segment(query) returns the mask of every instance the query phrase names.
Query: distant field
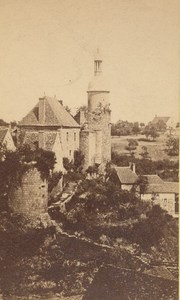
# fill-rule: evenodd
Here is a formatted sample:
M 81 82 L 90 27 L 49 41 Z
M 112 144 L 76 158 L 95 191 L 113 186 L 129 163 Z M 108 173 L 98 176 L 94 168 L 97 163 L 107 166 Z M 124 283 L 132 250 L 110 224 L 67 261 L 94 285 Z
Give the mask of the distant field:
M 165 159 L 176 160 L 178 159 L 178 156 L 168 156 L 166 152 L 164 151 L 166 148 L 166 144 L 167 136 L 165 135 L 160 135 L 154 142 L 138 141 L 139 146 L 138 144 L 136 151 L 135 149 L 135 157 L 138 158 L 143 158 L 139 155 L 142 151 L 142 146 L 146 146 L 150 156 L 152 160 L 161 160 Z M 146 137 L 143 135 L 137 135 L 132 136 L 126 136 L 116 137 L 112 137 L 112 150 L 115 151 L 120 154 L 129 154 L 129 153 L 125 148 L 128 144 L 128 139 L 135 139 L 137 140 Z

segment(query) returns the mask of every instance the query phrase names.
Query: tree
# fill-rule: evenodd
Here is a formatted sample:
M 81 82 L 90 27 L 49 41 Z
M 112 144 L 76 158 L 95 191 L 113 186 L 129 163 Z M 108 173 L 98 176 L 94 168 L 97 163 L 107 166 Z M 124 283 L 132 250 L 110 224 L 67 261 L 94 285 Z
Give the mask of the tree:
M 133 139 L 128 139 L 128 146 L 125 147 L 125 149 L 129 151 L 130 154 L 133 158 L 134 154 L 134 150 L 136 150 L 136 149 L 138 145 L 138 144 L 137 140 Z
M 0 119 L 0 126 L 5 126 L 10 125 L 2 119 Z
M 157 130 L 157 131 L 164 132 L 165 131 L 167 127 L 166 123 L 162 120 L 159 120 L 156 124 L 155 126 Z
M 132 133 L 136 135 L 140 132 L 139 123 L 138 122 L 134 122 L 133 125 L 132 129 Z
M 141 150 L 142 148 L 142 152 L 139 154 L 141 155 L 143 159 L 148 159 L 149 157 L 149 153 L 146 146 L 142 146 Z
M 85 113 L 85 115 L 88 111 L 88 107 L 86 105 L 82 105 L 82 106 L 76 108 L 76 114 L 80 111 L 84 111 Z
M 144 130 L 144 133 L 147 139 L 150 137 L 154 140 L 160 135 L 158 134 L 157 130 L 154 125 L 149 124 L 149 125 L 146 126 Z
M 81 172 L 83 168 L 84 158 L 84 156 L 80 150 L 76 150 L 74 153 L 74 171 L 79 172 Z
M 167 149 L 166 150 L 169 156 L 173 156 L 178 155 L 179 151 L 179 139 L 175 137 L 170 136 L 166 142 Z

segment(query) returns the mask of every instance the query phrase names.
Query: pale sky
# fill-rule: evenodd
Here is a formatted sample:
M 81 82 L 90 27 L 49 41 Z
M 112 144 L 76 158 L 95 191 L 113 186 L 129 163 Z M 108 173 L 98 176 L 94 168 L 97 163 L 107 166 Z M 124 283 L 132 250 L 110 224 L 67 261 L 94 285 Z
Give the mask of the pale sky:
M 179 60 L 180 56 L 180 0 L 175 0 L 0 0 L 0 117 L 7 121 L 14 120 L 20 120 L 36 103 L 44 93 L 48 96 L 55 96 L 63 100 L 65 104 L 74 109 L 79 106 L 87 103 L 87 86 L 93 75 L 93 59 L 97 46 L 102 51 L 104 66 L 103 71 L 108 79 L 113 122 L 119 119 L 131 121 L 140 121 L 147 122 L 151 120 L 155 114 L 162 116 L 169 115 L 177 119 L 178 113 L 180 70 Z

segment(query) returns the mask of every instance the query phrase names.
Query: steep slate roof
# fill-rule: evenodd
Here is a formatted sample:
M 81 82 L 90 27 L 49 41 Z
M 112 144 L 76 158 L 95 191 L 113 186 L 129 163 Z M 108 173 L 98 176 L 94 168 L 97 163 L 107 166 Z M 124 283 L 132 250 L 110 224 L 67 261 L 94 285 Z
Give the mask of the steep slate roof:
M 0 132 L 0 144 L 2 144 L 7 133 L 8 129 L 1 129 Z
M 57 99 L 48 97 L 44 97 L 45 105 L 45 122 L 44 124 L 40 124 L 39 119 L 39 101 L 37 104 L 22 120 L 19 124 L 20 126 L 23 125 L 39 125 L 43 126 L 43 125 L 48 126 L 52 126 L 73 127 L 80 127 L 79 125 L 74 119 L 66 110 L 63 106 Z
M 157 276 L 153 276 L 139 272 L 134 270 L 117 268 L 118 267 L 107 266 L 99 269 L 94 278 L 92 282 L 85 293 L 83 300 L 101 300 L 99 299 L 108 300 L 116 300 L 139 299 L 137 300 L 161 299 L 165 300 L 174 299 L 174 300 L 178 299 L 178 280 L 167 279 Z
M 160 121 L 162 121 L 166 124 L 170 118 L 171 117 L 163 117 L 155 116 L 153 120 L 152 119 L 151 123 L 155 124 L 159 122 Z
M 115 170 L 119 179 L 122 184 L 132 184 L 136 183 L 136 182 L 138 178 L 138 176 L 129 168 L 131 167 L 115 167 Z
M 172 193 L 179 194 L 179 183 L 177 182 L 164 182 L 160 184 L 153 184 L 147 185 L 147 187 L 145 193 L 145 194 L 152 193 L 150 194 L 155 193 Z

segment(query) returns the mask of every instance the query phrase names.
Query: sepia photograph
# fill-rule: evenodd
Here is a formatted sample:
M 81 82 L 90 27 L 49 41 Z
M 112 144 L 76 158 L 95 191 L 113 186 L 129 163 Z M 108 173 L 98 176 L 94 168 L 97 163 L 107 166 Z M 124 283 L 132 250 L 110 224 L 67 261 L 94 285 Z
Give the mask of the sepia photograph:
M 179 163 L 180 31 L 180 0 L 0 0 L 0 300 L 179 300 Z

